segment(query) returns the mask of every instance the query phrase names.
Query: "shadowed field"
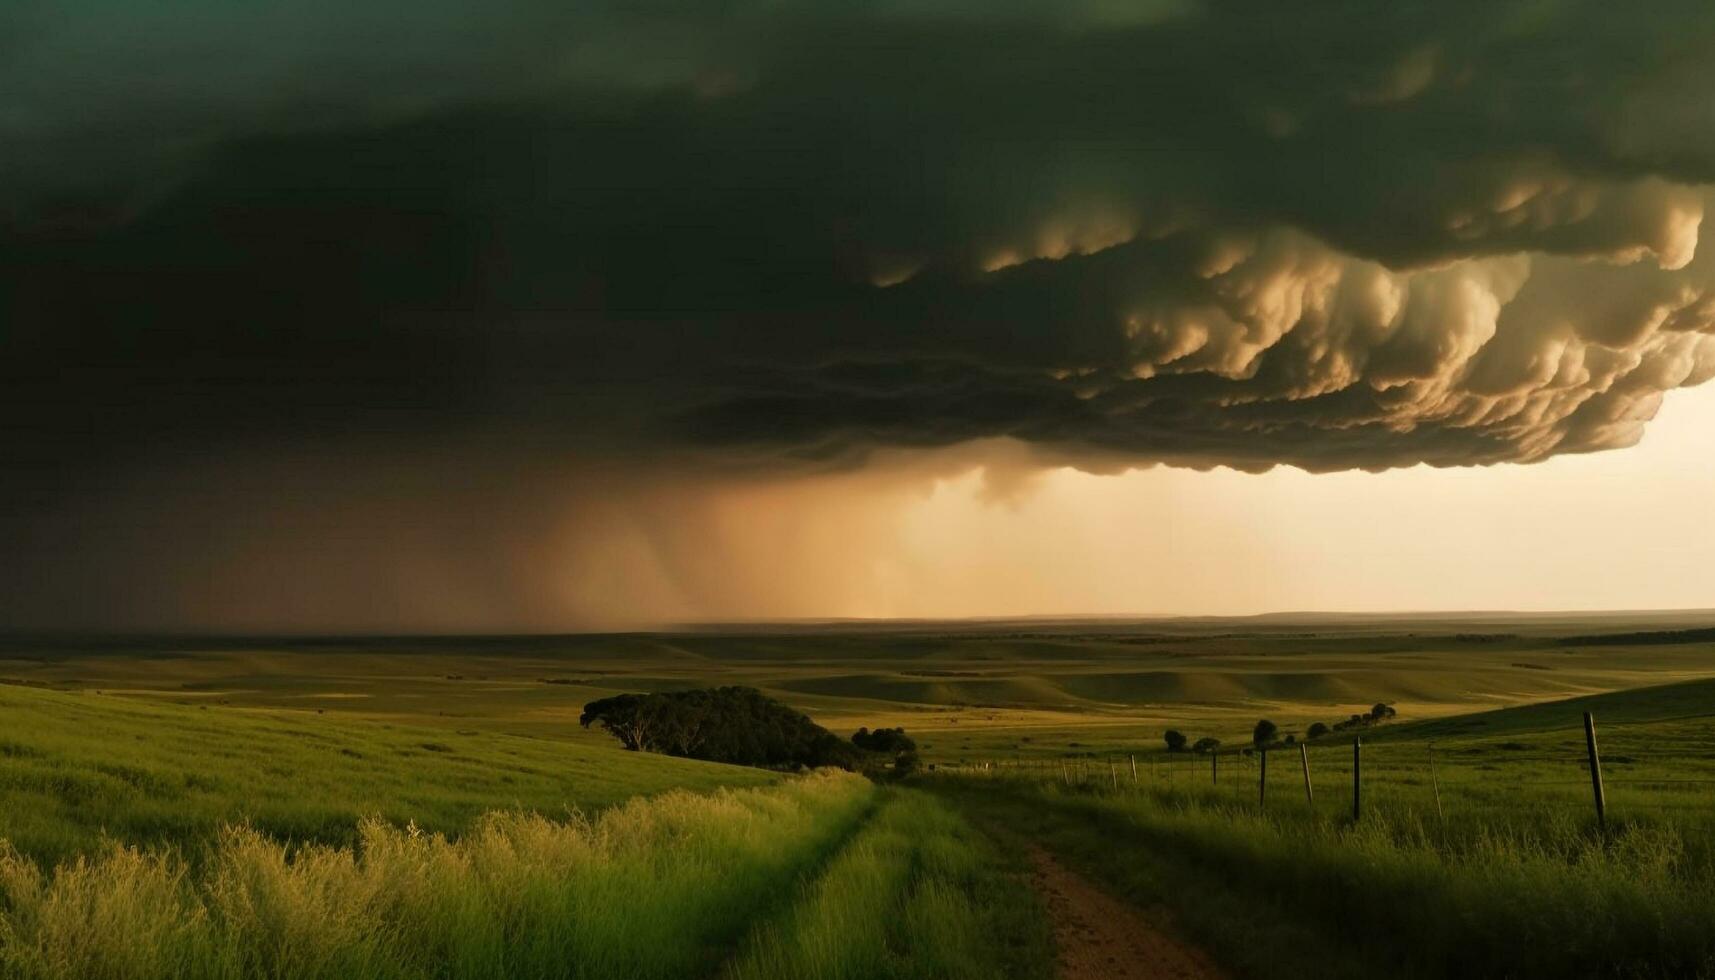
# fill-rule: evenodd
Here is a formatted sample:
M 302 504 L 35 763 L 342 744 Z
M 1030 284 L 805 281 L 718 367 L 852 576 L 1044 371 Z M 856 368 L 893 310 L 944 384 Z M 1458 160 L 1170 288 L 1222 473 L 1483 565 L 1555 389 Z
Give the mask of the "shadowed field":
M 1563 616 L 1260 618 L 1239 620 L 922 623 L 759 627 L 696 633 L 496 638 L 11 641 L 0 654 L 0 678 L 66 690 L 97 690 L 136 699 L 191 705 L 261 707 L 442 728 L 506 732 L 600 746 L 606 740 L 575 725 L 583 702 L 619 692 L 745 684 L 782 699 L 838 732 L 876 724 L 903 725 L 918 737 L 928 761 L 1054 755 L 1155 744 L 1163 727 L 1189 727 L 1231 742 L 1263 715 L 1300 729 L 1388 701 L 1409 721 L 1715 675 L 1715 641 L 1696 630 L 1706 613 Z

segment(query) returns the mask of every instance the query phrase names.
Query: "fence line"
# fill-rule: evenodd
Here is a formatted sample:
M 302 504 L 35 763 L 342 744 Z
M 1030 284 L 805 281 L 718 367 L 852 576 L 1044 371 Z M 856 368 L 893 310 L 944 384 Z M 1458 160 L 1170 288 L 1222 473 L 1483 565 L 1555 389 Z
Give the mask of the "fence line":
M 1243 800 L 1244 778 L 1222 779 L 1223 761 L 1255 774 L 1254 806 L 1264 810 L 1282 805 L 1269 797 L 1268 752 L 1297 747 L 1304 793 L 1302 807 L 1317 810 L 1317 783 L 1327 786 L 1349 778 L 1352 819 L 1361 821 L 1367 796 L 1389 803 L 1388 786 L 1401 785 L 1430 788 L 1437 821 L 1459 807 L 1459 793 L 1474 795 L 1481 806 L 1493 805 L 1481 790 L 1512 794 L 1549 791 L 1547 796 L 1531 796 L 1520 804 L 1524 808 L 1578 809 L 1593 815 L 1598 825 L 1605 826 L 1615 803 L 1611 791 L 1621 789 L 1620 811 L 1705 811 L 1715 815 L 1715 797 L 1700 797 L 1701 802 L 1633 796 L 1652 791 L 1683 796 L 1715 784 L 1715 777 L 1627 775 L 1624 770 L 1639 763 L 1635 754 L 1615 754 L 1622 773 L 1609 776 L 1597 749 L 1594 718 L 1586 716 L 1581 745 L 1570 741 L 1540 748 L 1558 754 L 1546 759 L 1537 751 L 1522 757 L 1512 743 L 1448 747 L 1447 740 L 1428 743 L 1383 741 L 1365 744 L 1361 736 L 1207 752 L 1159 752 L 1147 759 L 1147 788 L 1154 792 Z M 1130 768 L 1132 790 L 1145 790 L 1135 749 L 1105 752 L 1089 751 L 1070 756 L 940 764 L 950 770 L 1047 774 L 1053 770 L 1067 786 L 1104 786 L 1122 792 L 1121 768 Z M 1561 766 L 1583 770 L 1581 778 L 1521 778 L 1471 775 L 1471 768 L 1494 774 L 1516 767 Z M 1681 765 L 1696 752 L 1650 754 L 1647 765 Z M 1343 752 L 1348 746 L 1353 753 L 1349 764 L 1336 754 L 1312 767 L 1311 753 Z M 1209 756 L 1207 782 L 1195 778 L 1205 755 Z M 1584 801 L 1557 796 L 1581 786 Z M 1090 763 L 1109 762 L 1106 780 Z M 1482 737 L 1487 743 L 1506 736 L 1505 732 Z M 1178 773 L 1183 758 L 1185 774 Z

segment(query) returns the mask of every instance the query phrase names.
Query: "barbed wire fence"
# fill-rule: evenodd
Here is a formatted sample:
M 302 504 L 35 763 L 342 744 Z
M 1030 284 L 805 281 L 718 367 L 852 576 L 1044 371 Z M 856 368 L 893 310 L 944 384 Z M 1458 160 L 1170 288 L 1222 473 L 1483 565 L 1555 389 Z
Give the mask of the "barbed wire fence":
M 1100 750 L 1028 758 L 1018 755 L 937 763 L 951 772 L 1040 780 L 1071 789 L 1147 792 L 1170 797 L 1182 793 L 1224 803 L 1348 814 L 1361 821 L 1368 808 L 1398 803 L 1406 787 L 1442 822 L 1464 810 L 1502 806 L 1582 812 L 1604 827 L 1612 816 L 1699 811 L 1715 817 L 1715 732 L 1676 740 L 1658 737 L 1663 723 L 1697 721 L 1715 727 L 1715 717 L 1701 716 L 1603 724 L 1603 735 L 1619 747 L 1604 759 L 1593 716 L 1585 712 L 1582 728 L 1536 730 L 1518 735 L 1536 742 L 1504 741 L 1505 735 L 1457 735 L 1431 740 L 1357 734 L 1199 752 L 1154 749 Z

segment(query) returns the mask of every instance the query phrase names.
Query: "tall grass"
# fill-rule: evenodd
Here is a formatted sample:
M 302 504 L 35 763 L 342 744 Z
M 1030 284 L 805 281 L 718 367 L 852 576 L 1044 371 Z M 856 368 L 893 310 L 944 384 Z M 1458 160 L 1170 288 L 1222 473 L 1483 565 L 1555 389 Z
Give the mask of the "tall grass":
M 868 978 L 932 978 L 950 980 L 1045 976 L 1050 972 L 1050 941 L 1036 899 L 1020 876 L 1004 872 L 993 844 L 942 803 L 920 792 L 893 791 L 875 818 L 805 891 L 783 920 L 762 926 L 722 980 L 864 980 Z
M 1191 929 L 1220 956 L 1249 975 L 1270 977 L 1362 975 L 1364 962 L 1396 963 L 1395 976 L 1715 977 L 1715 875 L 1702 846 L 1689 846 L 1678 827 L 1648 824 L 1624 825 L 1605 835 L 1573 816 L 1545 812 L 1535 824 L 1442 824 L 1405 810 L 1385 811 L 1359 821 L 1280 808 L 1274 811 L 1188 794 L 1137 792 L 1005 779 L 947 783 L 1029 832 L 1040 833 L 1139 900 L 1173 904 Z
M 702 796 L 679 792 L 617 806 L 595 818 L 558 821 L 523 812 L 489 814 L 456 840 L 375 820 L 364 822 L 356 846 L 286 846 L 250 828 L 229 828 L 194 861 L 174 851 L 147 851 L 119 844 L 48 870 L 12 849 L 0 854 L 0 975 L 35 980 L 363 977 L 368 978 L 668 978 L 708 971 L 738 941 L 747 923 L 857 827 L 872 804 L 873 788 L 854 776 L 805 777 L 772 789 L 724 791 Z

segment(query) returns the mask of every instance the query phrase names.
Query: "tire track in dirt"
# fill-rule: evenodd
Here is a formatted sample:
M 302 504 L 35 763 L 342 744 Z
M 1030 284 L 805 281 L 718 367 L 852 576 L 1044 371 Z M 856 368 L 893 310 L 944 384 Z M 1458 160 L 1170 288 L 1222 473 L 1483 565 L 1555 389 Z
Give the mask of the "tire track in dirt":
M 1047 851 L 1032 847 L 1033 882 L 1051 917 L 1057 949 L 1057 980 L 1228 980 L 1229 975 L 1214 964 L 1207 954 L 1172 937 L 1150 921 L 1142 912 L 1111 896 L 1061 865 Z
M 850 825 L 846 827 L 796 873 L 796 884 L 779 892 L 733 932 L 724 936 L 704 950 L 705 965 L 700 975 L 708 977 L 724 976 L 748 944 L 769 927 L 785 921 L 801 895 L 801 890 L 806 884 L 819 880 L 838 857 L 848 849 L 881 810 L 885 802 L 882 790 L 876 790 Z

